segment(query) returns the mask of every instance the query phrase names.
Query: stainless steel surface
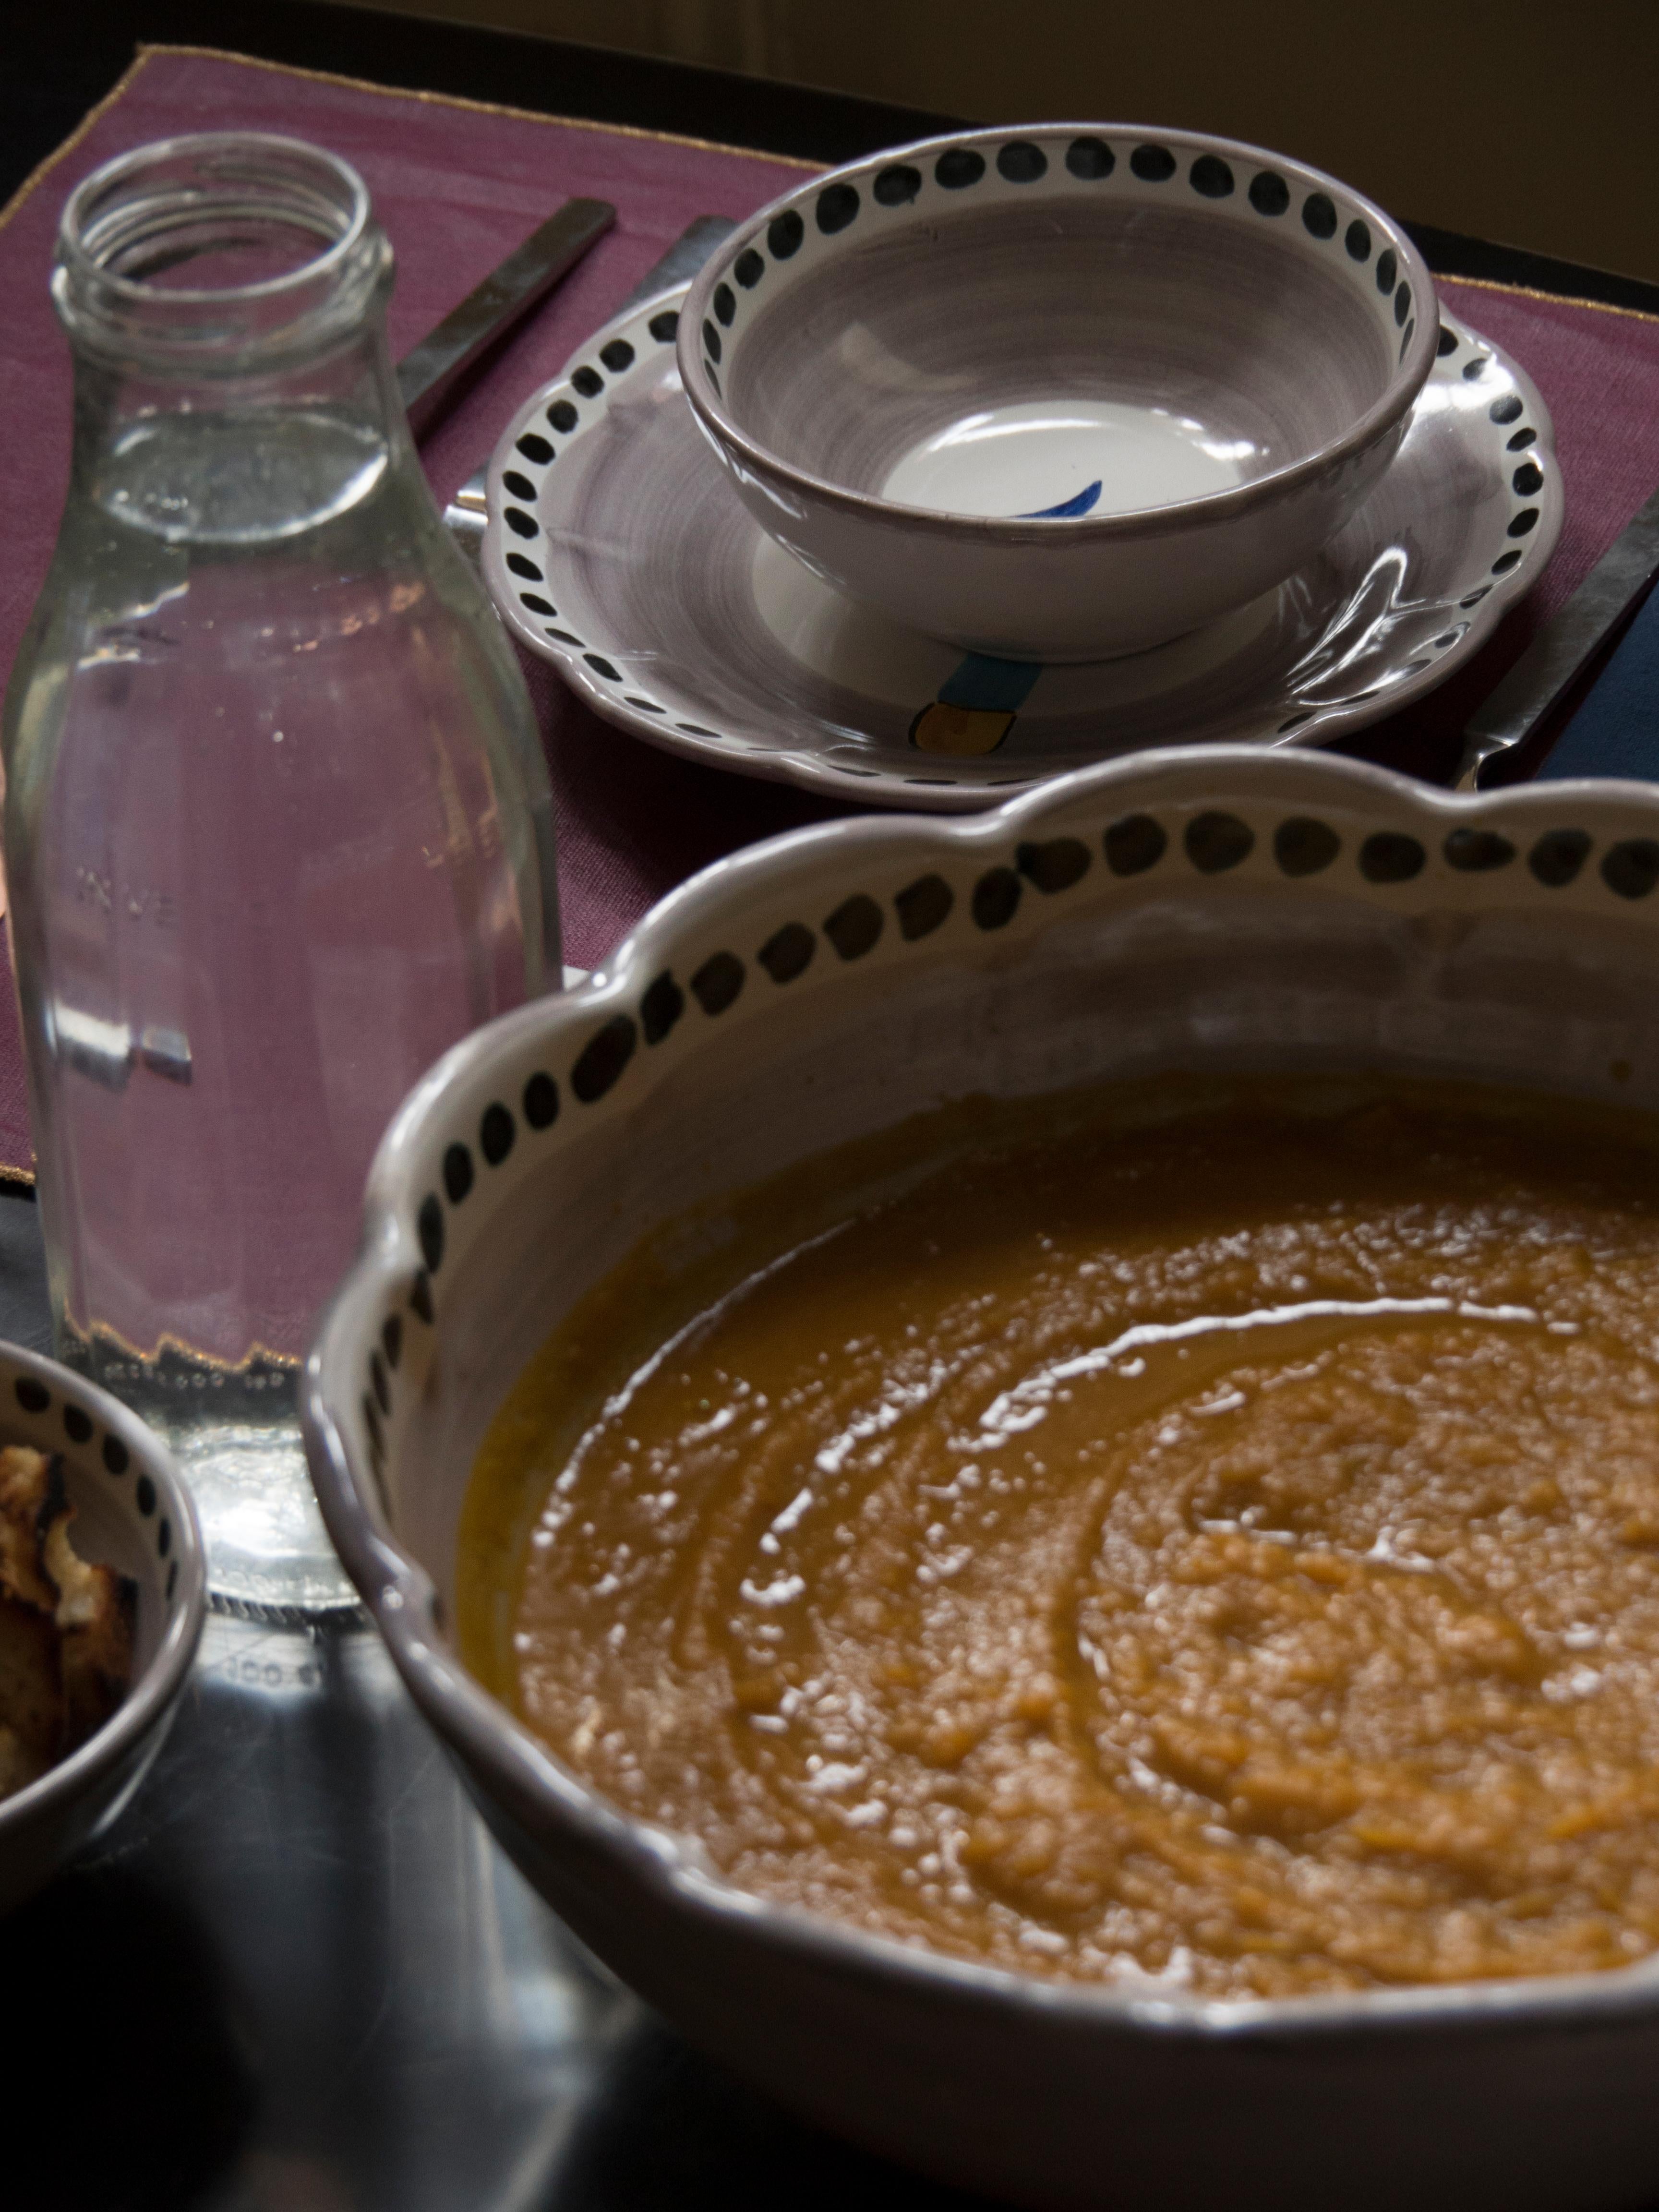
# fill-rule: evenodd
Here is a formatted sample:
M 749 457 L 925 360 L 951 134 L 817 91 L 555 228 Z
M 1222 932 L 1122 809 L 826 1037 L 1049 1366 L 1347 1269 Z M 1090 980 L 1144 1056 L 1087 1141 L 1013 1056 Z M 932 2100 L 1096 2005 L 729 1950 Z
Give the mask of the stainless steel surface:
M 537 229 L 403 359 L 396 371 L 400 393 L 413 430 L 418 437 L 441 410 L 447 394 L 489 346 L 494 343 L 556 283 L 614 223 L 617 211 L 611 203 L 586 198 L 569 200 Z
M 695 2057 L 586 1955 L 499 1854 L 403 1691 L 373 1630 L 337 1622 L 299 1632 L 213 1618 L 173 1734 L 139 1797 L 100 1850 L 4 1923 L 8 1991 L 28 1993 L 30 2033 L 9 2043 L 6 2104 L 30 2124 L 9 2130 L 0 2200 L 17 2212 L 776 2212 L 776 2207 L 946 2212 L 959 2201 L 804 2128 Z
M 690 281 L 736 223 L 730 218 L 706 215 L 695 219 L 629 295 L 618 312 L 624 313 L 651 297 Z M 487 459 L 456 492 L 444 512 L 445 524 L 476 565 L 487 516 L 486 491 Z
M 1546 624 L 1468 723 L 1456 789 L 1476 789 L 1485 762 L 1522 742 L 1565 695 L 1659 569 L 1659 489 L 1656 490 L 1564 606 Z

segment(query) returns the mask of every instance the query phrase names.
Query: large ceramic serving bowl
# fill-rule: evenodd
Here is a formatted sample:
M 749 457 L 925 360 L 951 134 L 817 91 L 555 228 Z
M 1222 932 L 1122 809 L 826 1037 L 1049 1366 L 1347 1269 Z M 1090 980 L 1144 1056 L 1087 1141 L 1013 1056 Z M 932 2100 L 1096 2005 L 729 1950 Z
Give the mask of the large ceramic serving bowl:
M 0 1912 L 20 1902 L 113 1821 L 135 1791 L 164 1741 L 200 1636 L 205 1613 L 205 1577 L 201 1540 L 191 1500 L 165 1447 L 143 1422 L 108 1395 L 56 1363 L 11 1344 L 0 1344 L 0 1445 L 24 1444 L 61 1455 L 65 1492 L 76 1511 L 70 1538 L 82 1559 L 114 1567 L 135 1581 L 137 1592 L 131 1684 L 119 1709 L 83 1745 L 34 1783 L 0 1802 Z
M 1034 661 L 1091 660 L 1158 645 L 1258 596 L 1300 567 L 1346 523 L 1388 465 L 1433 361 L 1438 331 L 1430 274 L 1406 234 L 1373 204 L 1321 173 L 1261 149 L 1192 133 L 1069 124 L 960 134 L 896 149 L 817 178 L 742 225 L 704 267 L 679 320 L 679 363 L 686 395 L 741 498 L 763 528 L 822 577 L 914 629 L 988 654 Z
M 1141 757 L 1081 774 L 969 823 L 869 817 L 801 830 L 716 865 L 664 902 L 584 987 L 505 1017 L 454 1050 L 410 1096 L 373 1168 L 362 1251 L 328 1315 L 307 1375 L 307 1446 L 329 1528 L 404 1678 L 507 1851 L 583 1940 L 693 2039 L 809 2116 L 939 2174 L 1036 2206 L 1161 2208 L 1212 2203 L 1560 2212 L 1659 2198 L 1659 1960 L 1600 1976 L 1243 2003 L 1027 1978 L 905 1948 L 734 1891 L 690 1839 L 640 1823 L 598 1796 L 466 1674 L 449 1641 L 458 1516 L 479 1438 L 526 1360 L 593 1281 L 658 1227 L 823 1149 L 967 1093 L 1024 1094 L 1165 1068 L 1371 1068 L 1480 1079 L 1659 1107 L 1659 792 L 1635 785 L 1559 783 L 1488 798 L 1455 799 L 1342 760 L 1222 747 Z

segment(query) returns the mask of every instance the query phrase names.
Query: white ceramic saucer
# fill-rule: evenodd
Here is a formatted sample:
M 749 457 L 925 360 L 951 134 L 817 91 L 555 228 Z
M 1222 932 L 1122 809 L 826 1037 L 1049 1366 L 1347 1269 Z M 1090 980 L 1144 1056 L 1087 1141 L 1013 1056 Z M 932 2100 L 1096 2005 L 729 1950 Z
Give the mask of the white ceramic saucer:
M 683 287 L 618 317 L 521 408 L 489 464 L 483 573 L 508 625 L 605 718 L 658 744 L 719 765 L 866 802 L 951 812 L 975 809 L 1053 775 L 1150 745 L 1226 739 L 1316 745 L 1391 713 L 1439 683 L 1486 641 L 1504 611 L 1535 580 L 1557 541 L 1564 513 L 1549 416 L 1529 378 L 1498 348 L 1443 313 L 1440 353 L 1395 461 L 1358 516 L 1309 565 L 1262 599 L 1170 645 L 1113 662 L 1046 666 L 968 655 L 843 599 L 768 538 L 728 489 L 683 395 L 673 344 Z

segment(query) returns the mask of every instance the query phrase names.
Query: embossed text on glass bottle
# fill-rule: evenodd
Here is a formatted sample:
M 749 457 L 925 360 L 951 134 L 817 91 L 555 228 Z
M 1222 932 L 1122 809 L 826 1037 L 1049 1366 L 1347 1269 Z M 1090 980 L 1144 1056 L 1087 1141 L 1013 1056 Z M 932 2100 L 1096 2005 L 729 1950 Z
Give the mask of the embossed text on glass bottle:
M 400 408 L 383 337 L 392 257 L 355 172 L 299 142 L 240 134 L 176 140 L 121 158 L 79 186 L 66 206 L 52 291 L 75 356 L 72 475 L 57 552 L 6 701 L 5 854 L 58 1349 L 161 1422 L 191 1469 L 220 1566 L 321 1541 L 307 1494 L 291 1498 L 293 1379 L 321 1304 L 351 1254 L 371 1152 L 400 1097 L 438 1054 L 477 1024 L 560 980 L 549 787 L 526 693 L 502 629 L 438 519 Z

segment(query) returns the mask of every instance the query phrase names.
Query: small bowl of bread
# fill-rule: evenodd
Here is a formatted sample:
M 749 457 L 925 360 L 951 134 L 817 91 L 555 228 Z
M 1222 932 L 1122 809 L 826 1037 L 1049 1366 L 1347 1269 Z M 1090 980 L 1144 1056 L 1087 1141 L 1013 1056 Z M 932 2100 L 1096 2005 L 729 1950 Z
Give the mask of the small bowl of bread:
M 130 1799 L 161 1747 L 198 1641 L 206 1606 L 202 1543 L 190 1497 L 165 1448 L 141 1420 L 105 1393 L 51 1359 L 0 1342 L 0 1912 L 43 1885 L 61 1863 L 106 1828 Z

